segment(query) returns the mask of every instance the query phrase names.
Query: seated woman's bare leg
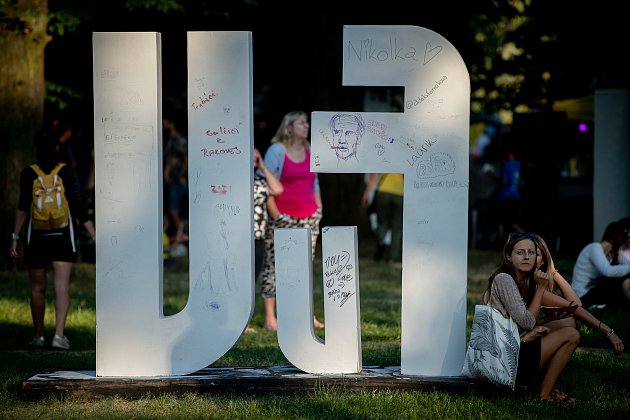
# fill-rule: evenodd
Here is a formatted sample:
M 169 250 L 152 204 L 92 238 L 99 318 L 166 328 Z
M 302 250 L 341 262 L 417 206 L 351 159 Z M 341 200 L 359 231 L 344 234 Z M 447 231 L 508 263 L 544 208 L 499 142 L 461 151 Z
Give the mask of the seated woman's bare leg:
M 539 390 L 539 398 L 543 400 L 553 399 L 553 393 L 555 385 L 560 375 L 568 363 L 579 343 L 580 339 L 580 335 L 577 329 L 570 327 L 564 327 L 551 332 L 541 338 L 541 354 L 540 369 L 546 369 Z

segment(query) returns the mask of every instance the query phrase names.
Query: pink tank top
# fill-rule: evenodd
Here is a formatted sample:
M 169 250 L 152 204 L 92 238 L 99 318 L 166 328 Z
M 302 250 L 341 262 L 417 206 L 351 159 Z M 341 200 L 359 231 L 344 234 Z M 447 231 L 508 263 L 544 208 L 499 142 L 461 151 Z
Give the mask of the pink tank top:
M 314 189 L 314 183 L 316 178 L 316 174 L 310 171 L 310 153 L 307 149 L 305 159 L 301 162 L 297 163 L 292 161 L 287 154 L 285 154 L 283 167 L 280 179 L 284 189 L 283 193 L 275 197 L 279 211 L 290 216 L 298 218 L 307 218 L 314 214 L 317 210 L 317 204 L 315 200 Z

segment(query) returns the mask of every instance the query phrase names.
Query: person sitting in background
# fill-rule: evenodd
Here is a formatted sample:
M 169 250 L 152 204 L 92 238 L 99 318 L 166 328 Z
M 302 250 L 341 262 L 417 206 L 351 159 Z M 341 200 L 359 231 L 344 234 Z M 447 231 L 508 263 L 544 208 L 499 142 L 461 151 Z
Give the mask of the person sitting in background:
M 620 224 L 623 234 L 625 238 L 625 242 L 620 245 L 618 253 L 618 264 L 630 264 L 630 217 L 626 217 L 621 219 L 617 222 Z
M 619 248 L 623 241 L 623 230 L 621 224 L 617 222 L 612 222 L 607 226 L 600 242 L 593 242 L 585 246 L 579 254 L 573 268 L 572 287 L 580 298 L 584 307 L 589 308 L 594 305 L 609 305 L 626 309 L 630 300 L 630 264 L 617 264 Z
M 538 389 L 538 396 L 540 400 L 559 402 L 570 402 L 575 400 L 554 387 L 556 383 L 578 345 L 581 337 L 575 327 L 567 326 L 559 326 L 553 329 L 537 325 L 537 319 L 541 311 L 541 306 L 549 284 L 548 279 L 535 276 L 537 253 L 533 234 L 515 232 L 509 235 L 503 249 L 503 260 L 501 265 L 489 278 L 487 288 L 482 298 L 482 303 L 487 304 L 500 311 L 504 317 L 510 316 L 516 323 L 521 333 L 521 342 L 518 363 L 516 384 L 527 386 L 535 380 L 539 371 L 542 376 Z
M 560 274 L 556 268 L 549 249 L 545 241 L 541 236 L 535 234 L 533 235 L 537 250 L 536 270 L 535 275 L 540 280 L 548 282 L 547 289 L 550 293 L 543 293 L 542 304 L 546 306 L 557 307 L 566 307 L 574 305 L 578 305 L 578 307 L 572 315 L 562 319 L 556 319 L 543 323 L 552 331 L 567 326 L 578 329 L 576 319 L 588 326 L 605 334 L 612 344 L 614 353 L 620 353 L 624 351 L 624 346 L 623 342 L 613 329 L 601 321 L 584 308 L 580 299 L 567 280 Z

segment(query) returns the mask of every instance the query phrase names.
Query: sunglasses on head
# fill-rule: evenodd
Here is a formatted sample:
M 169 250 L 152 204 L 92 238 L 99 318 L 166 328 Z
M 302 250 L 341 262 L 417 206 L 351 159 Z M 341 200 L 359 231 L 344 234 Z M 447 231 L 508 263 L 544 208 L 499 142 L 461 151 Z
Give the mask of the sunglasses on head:
M 515 240 L 523 238 L 532 239 L 532 241 L 535 237 L 536 236 L 532 233 L 524 232 L 511 232 L 508 237 L 508 241 L 510 241 L 513 239 Z

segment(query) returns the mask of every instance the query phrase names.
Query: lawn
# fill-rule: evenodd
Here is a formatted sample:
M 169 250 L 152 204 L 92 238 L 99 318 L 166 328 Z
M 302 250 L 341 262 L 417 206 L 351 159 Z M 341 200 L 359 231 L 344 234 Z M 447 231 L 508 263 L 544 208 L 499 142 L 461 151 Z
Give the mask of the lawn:
M 503 393 L 476 395 L 453 395 L 446 392 L 390 391 L 352 393 L 337 389 L 317 389 L 312 395 L 291 397 L 274 395 L 263 396 L 192 394 L 173 396 L 146 397 L 139 400 L 112 398 L 96 401 L 86 401 L 70 398 L 48 398 L 32 403 L 19 398 L 22 382 L 35 374 L 52 369 L 74 370 L 95 369 L 95 270 L 93 264 L 75 264 L 71 285 L 72 299 L 66 332 L 73 345 L 72 351 L 32 350 L 26 345 L 32 334 L 26 272 L 16 268 L 0 271 L 0 324 L 3 339 L 0 343 L 0 418 L 314 418 L 364 418 L 368 419 L 413 418 L 572 418 L 628 418 L 630 411 L 630 358 L 627 353 L 615 357 L 606 336 L 582 326 L 581 351 L 576 352 L 557 385 L 579 401 L 571 405 L 561 406 L 537 401 L 526 395 Z M 360 252 L 361 322 L 363 365 L 400 365 L 401 269 L 371 262 L 369 248 Z M 257 332 L 243 335 L 232 349 L 211 366 L 272 366 L 290 364 L 279 349 L 275 333 L 262 329 L 264 317 L 261 299 L 257 292 L 255 311 L 250 324 Z M 474 306 L 486 284 L 487 278 L 499 262 L 500 252 L 471 250 L 468 255 L 468 327 Z M 172 314 L 183 308 L 188 291 L 188 275 L 180 263 L 165 268 L 165 313 Z M 592 312 L 614 328 L 623 339 L 630 337 L 629 313 L 603 309 Z M 321 259 L 317 258 L 314 264 L 315 312 L 323 319 L 323 303 L 321 281 Z M 49 287 L 46 321 L 47 336 L 53 333 L 54 322 L 53 287 Z M 573 260 L 560 258 L 557 262 L 558 269 L 569 278 Z

